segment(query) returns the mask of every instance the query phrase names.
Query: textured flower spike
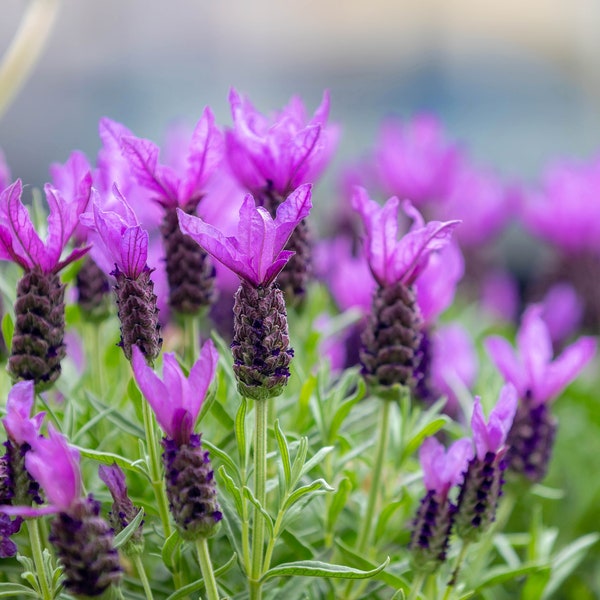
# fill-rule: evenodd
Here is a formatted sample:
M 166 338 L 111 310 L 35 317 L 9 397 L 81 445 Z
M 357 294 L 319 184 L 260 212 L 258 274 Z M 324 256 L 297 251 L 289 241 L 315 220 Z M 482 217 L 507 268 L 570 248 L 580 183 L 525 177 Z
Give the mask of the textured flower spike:
M 485 346 L 494 363 L 505 379 L 515 385 L 520 402 L 514 424 L 509 436 L 510 450 L 508 460 L 511 470 L 526 475 L 531 481 L 540 481 L 546 474 L 556 432 L 557 424 L 550 412 L 550 404 L 593 358 L 596 351 L 596 340 L 591 337 L 582 337 L 564 349 L 558 357 L 553 360 L 552 342 L 548 328 L 542 317 L 542 305 L 531 305 L 524 313 L 517 337 L 517 351 L 503 338 L 495 336 L 486 339 Z
M 188 234 L 210 254 L 240 277 L 241 285 L 236 293 L 234 307 L 234 331 L 232 350 L 239 391 L 243 396 L 261 400 L 281 394 L 289 376 L 289 365 L 293 352 L 289 345 L 286 307 L 282 292 L 272 284 L 292 253 L 283 249 L 297 224 L 309 213 L 311 206 L 311 185 L 304 185 L 293 192 L 279 207 L 274 220 L 263 207 L 256 207 L 250 195 L 246 198 L 241 209 L 237 237 L 226 237 L 213 227 L 180 211 L 179 216 L 182 231 Z
M 413 285 L 428 266 L 432 254 L 443 249 L 448 245 L 453 230 L 460 221 L 424 223 L 422 216 L 408 201 L 404 205 L 405 212 L 414 219 L 412 229 L 398 241 L 398 217 L 399 201 L 395 198 L 390 198 L 383 207 L 370 199 L 365 189 L 357 187 L 353 198 L 353 205 L 363 219 L 366 232 L 366 254 L 370 269 L 378 285 L 373 298 L 371 315 L 362 336 L 361 360 L 364 374 L 369 384 L 376 387 L 384 397 L 390 388 L 396 384 L 414 387 L 420 375 L 417 371 L 420 360 L 419 348 L 422 340 L 422 318 L 414 292 Z
M 412 561 L 416 569 L 426 572 L 433 572 L 445 560 L 456 507 L 448 499 L 449 489 L 459 483 L 473 453 L 472 442 L 467 439 L 461 439 L 453 443 L 447 451 L 435 438 L 431 437 L 423 442 L 419 454 L 422 467 L 426 494 L 422 500 L 413 524 L 410 546 Z
M 179 169 L 158 162 L 159 148 L 151 141 L 127 135 L 121 139 L 123 154 L 131 167 L 136 182 L 150 193 L 152 199 L 162 205 L 164 213 L 161 229 L 165 249 L 167 274 L 170 291 L 169 303 L 172 309 L 181 314 L 196 314 L 203 308 L 210 306 L 214 299 L 214 284 L 215 270 L 205 252 L 179 229 L 176 208 L 180 208 L 189 215 L 196 215 L 198 205 L 204 195 L 207 182 L 220 166 L 223 155 L 223 137 L 215 123 L 211 110 L 207 107 L 195 129 L 186 155 Z
M 274 218 L 278 207 L 291 192 L 302 184 L 313 183 L 329 161 L 337 143 L 338 131 L 336 127 L 326 126 L 329 110 L 329 93 L 325 93 L 322 102 L 310 121 L 301 100 L 295 97 L 280 113 L 269 119 L 257 111 L 246 98 L 240 96 L 233 89 L 229 97 L 235 127 L 226 133 L 226 147 L 230 168 L 238 180 Z M 304 296 L 307 283 L 311 275 L 311 237 L 307 222 L 301 221 L 295 229 L 286 248 L 295 253 L 279 277 L 279 286 L 283 290 L 288 301 L 300 302 Z
M 0 459 L 0 505 L 29 505 L 42 502 L 39 493 L 39 485 L 31 477 L 25 467 L 25 457 L 30 447 L 26 440 L 34 438 L 38 435 L 45 413 L 40 413 L 32 417 L 30 416 L 34 403 L 34 385 L 32 381 L 21 381 L 14 385 L 8 395 L 6 407 L 6 416 L 1 420 L 7 433 L 7 439 L 4 444 L 6 451 Z M 16 545 L 10 539 L 11 534 L 18 533 L 22 519 L 18 516 L 14 521 L 0 509 L 0 557 L 14 556 L 17 550 Z
M 502 491 L 503 481 L 503 473 L 506 467 L 504 457 L 508 449 L 506 442 L 517 408 L 517 394 L 513 385 L 507 383 L 502 389 L 497 403 L 486 424 L 479 398 L 476 397 L 471 424 L 476 454 L 469 462 L 459 494 L 455 519 L 456 531 L 463 540 L 475 541 L 488 528 L 495 518 L 498 501 Z
M 215 534 L 222 516 L 216 497 L 216 488 L 208 452 L 202 450 L 201 435 L 192 433 L 209 385 L 214 377 L 218 359 L 218 355 L 211 340 L 204 344 L 198 359 L 186 378 L 172 353 L 164 355 L 163 381 L 146 365 L 139 349 L 134 348 L 132 364 L 136 380 L 143 394 L 155 413 L 158 422 L 166 435 L 162 441 L 164 449 L 163 460 L 165 471 L 166 489 L 172 515 L 183 538 L 192 540 L 202 537 L 209 537 Z
M 99 470 L 99 477 L 107 486 L 113 498 L 112 510 L 109 514 L 109 521 L 116 535 L 129 525 L 137 515 L 140 509 L 135 507 L 128 495 L 126 483 L 125 475 L 119 466 L 115 463 L 109 466 L 105 465 L 100 465 Z M 121 549 L 127 555 L 140 554 L 144 548 L 143 529 L 143 520 L 136 530 Z
M 98 233 L 97 243 L 107 262 L 112 262 L 115 267 L 111 274 L 116 278 L 115 293 L 121 327 L 121 346 L 127 359 L 131 360 L 133 346 L 138 344 L 148 362 L 152 362 L 159 354 L 162 342 L 159 334 L 160 329 L 154 284 L 151 278 L 152 270 L 147 266 L 148 250 L 148 233 L 138 223 L 134 213 L 123 197 L 115 190 L 119 212 L 102 210 L 96 199 L 93 204 L 93 211 L 82 216 L 82 223 Z
M 50 211 L 48 219 L 48 233 L 45 243 L 39 236 L 21 199 L 23 185 L 19 179 L 0 193 L 0 260 L 12 260 L 26 270 L 17 287 L 17 299 L 15 305 L 15 326 L 8 368 L 13 380 L 34 380 L 39 391 L 48 387 L 60 376 L 61 362 L 65 355 L 65 346 L 63 341 L 65 324 L 64 305 L 65 288 L 58 276 L 58 272 L 67 265 L 85 254 L 89 247 L 78 247 L 61 260 L 63 252 L 79 221 L 79 217 L 89 201 L 91 186 L 91 176 L 88 171 L 81 180 L 80 193 L 72 199 L 63 198 L 60 191 L 48 184 L 44 187 Z
M 63 569 L 64 585 L 72 595 L 96 596 L 101 594 L 112 585 L 118 583 L 121 575 L 121 569 L 112 531 L 106 521 L 100 517 L 100 503 L 89 497 L 83 499 L 81 476 L 79 468 L 79 453 L 68 445 L 66 438 L 49 425 L 49 438 L 38 436 L 28 439 L 31 447 L 25 458 L 26 468 L 42 487 L 49 502 L 47 506 L 36 508 L 21 506 L 2 507 L 6 513 L 29 517 L 58 513 L 51 523 L 49 541 L 53 544 Z

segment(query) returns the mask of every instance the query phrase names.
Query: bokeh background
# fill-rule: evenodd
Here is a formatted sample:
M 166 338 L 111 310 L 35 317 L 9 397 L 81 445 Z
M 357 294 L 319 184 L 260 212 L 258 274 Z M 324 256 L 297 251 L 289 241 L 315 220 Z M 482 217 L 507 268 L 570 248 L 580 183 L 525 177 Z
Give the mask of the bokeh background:
M 79 148 L 93 157 L 99 146 L 96 123 L 104 115 L 123 122 L 137 134 L 159 140 L 168 124 L 179 117 L 194 123 L 208 103 L 222 125 L 230 122 L 227 94 L 231 86 L 248 95 L 259 109 L 268 112 L 281 106 L 294 94 L 300 94 L 312 112 L 326 87 L 332 93 L 332 118 L 343 126 L 343 135 L 335 164 L 365 153 L 372 144 L 382 117 L 392 114 L 405 118 L 425 108 L 440 115 L 452 136 L 465 142 L 473 154 L 508 176 L 534 180 L 547 161 L 562 156 L 590 157 L 600 146 L 600 4 L 597 0 L 545 0 L 482 2 L 475 0 L 193 0 L 62 0 L 56 24 L 30 79 L 0 120 L 0 142 L 14 175 L 38 186 L 46 180 L 50 162 L 65 160 L 72 149 Z M 1 0 L 0 53 L 6 50 L 29 3 L 25 0 Z

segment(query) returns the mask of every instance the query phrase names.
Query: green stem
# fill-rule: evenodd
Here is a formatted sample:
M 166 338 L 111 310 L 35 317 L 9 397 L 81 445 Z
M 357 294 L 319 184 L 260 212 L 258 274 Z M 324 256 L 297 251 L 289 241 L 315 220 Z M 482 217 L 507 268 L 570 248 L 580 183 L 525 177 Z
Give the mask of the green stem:
M 371 485 L 369 493 L 366 511 L 361 526 L 361 530 L 358 538 L 357 549 L 360 553 L 365 552 L 371 540 L 375 509 L 379 495 L 382 472 L 388 443 L 389 433 L 389 421 L 391 402 L 387 400 L 382 400 L 383 404 L 380 414 L 375 461 L 373 468 Z
M 102 352 L 100 350 L 103 346 L 101 334 L 102 323 L 91 323 L 88 327 L 88 336 L 85 337 L 91 341 L 87 348 L 88 359 L 93 371 L 91 375 L 94 389 L 101 399 L 104 391 L 104 380 L 103 373 L 104 369 Z
M 451 577 L 447 585 L 446 590 L 444 596 L 444 600 L 449 600 L 449 599 L 458 579 L 459 572 L 467 552 L 470 542 L 464 540 L 459 554 L 456 560 L 454 569 L 452 573 Z
M 138 575 L 143 587 L 145 595 L 147 600 L 153 600 L 153 595 L 151 587 L 141 557 L 141 553 L 136 553 L 132 555 L 132 559 L 135 565 Z
M 427 575 L 425 572 L 418 572 L 415 577 L 412 583 L 410 593 L 407 600 L 416 600 L 421 592 L 422 587 Z
M 268 402 L 259 400 L 255 402 L 254 458 L 254 493 L 259 505 L 264 508 L 266 503 L 267 441 L 267 430 Z M 262 596 L 262 586 L 260 579 L 262 575 L 265 531 L 264 519 L 259 508 L 254 506 L 253 525 L 252 556 L 250 586 L 250 599 L 255 600 L 260 600 Z
M 201 315 L 184 315 L 181 322 L 184 334 L 184 343 L 183 356 L 186 364 L 190 369 L 199 356 L 200 348 L 200 333 Z
M 219 596 L 216 582 L 208 548 L 207 540 L 204 536 L 196 540 L 196 548 L 199 562 L 205 586 L 207 597 L 208 600 L 219 600 Z
M 45 569 L 42 549 L 38 525 L 38 519 L 34 519 L 26 521 L 34 563 L 36 567 L 37 574 L 43 600 L 51 600 L 55 597 L 50 587 L 48 575 Z

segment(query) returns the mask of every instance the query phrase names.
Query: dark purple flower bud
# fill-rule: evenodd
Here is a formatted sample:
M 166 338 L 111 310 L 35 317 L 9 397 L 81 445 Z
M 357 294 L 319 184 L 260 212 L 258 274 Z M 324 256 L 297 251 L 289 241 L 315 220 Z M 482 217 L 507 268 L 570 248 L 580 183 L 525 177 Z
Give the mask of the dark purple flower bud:
M 107 486 L 113 498 L 112 510 L 109 514 L 109 521 L 116 535 L 127 527 L 133 519 L 137 516 L 139 509 L 134 506 L 128 495 L 125 477 L 123 472 L 118 465 L 113 463 L 111 466 L 100 465 L 99 469 L 99 475 L 101 479 Z M 138 554 L 142 552 L 144 544 L 143 535 L 143 520 L 136 530 L 131 536 L 122 549 L 125 554 Z
M 178 444 L 175 440 L 165 437 L 162 442 L 164 448 L 163 459 L 167 495 L 170 505 L 171 514 L 183 539 L 192 540 L 202 537 L 211 537 L 217 532 L 222 516 L 217 500 L 216 487 L 208 452 L 202 450 L 200 434 L 192 434 L 187 443 Z
M 100 503 L 90 497 L 76 499 L 71 505 L 68 512 L 60 512 L 51 523 L 49 540 L 53 545 L 63 568 L 64 584 L 67 590 L 74 595 L 99 596 L 112 585 L 116 584 L 120 581 L 122 570 L 120 566 L 118 553 L 114 546 L 113 532 L 108 524 L 100 515 Z
M 94 321 L 103 321 L 110 313 L 111 304 L 109 279 L 92 258 L 88 256 L 84 258 L 76 277 L 76 284 L 78 297 L 77 302 L 86 319 Z
M 0 511 L 0 558 L 5 558 L 14 556 L 17 551 L 17 545 L 9 538 L 14 534 L 18 533 L 23 519 L 20 516 L 13 519 L 8 515 Z M 12 471 L 10 463 L 10 457 L 7 447 L 7 451 L 0 459 L 0 505 L 6 505 L 11 504 L 14 496 L 14 484 L 12 476 Z
M 294 351 L 289 346 L 289 339 L 286 308 L 283 293 L 273 286 L 255 288 L 243 280 L 235 296 L 234 313 L 234 337 L 231 345 L 234 362 L 234 369 L 238 382 L 238 391 L 245 397 L 260 400 L 281 395 L 290 375 L 289 366 Z

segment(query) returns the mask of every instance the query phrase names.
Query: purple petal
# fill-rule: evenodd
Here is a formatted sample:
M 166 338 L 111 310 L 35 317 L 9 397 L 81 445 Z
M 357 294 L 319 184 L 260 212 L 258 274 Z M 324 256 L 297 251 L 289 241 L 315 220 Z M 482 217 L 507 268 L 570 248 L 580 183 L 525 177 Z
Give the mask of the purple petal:
M 569 338 L 578 328 L 582 320 L 584 308 L 584 303 L 575 290 L 571 285 L 565 282 L 561 282 L 554 285 L 549 289 L 544 298 L 543 303 L 543 319 L 547 325 L 549 334 L 554 344 L 560 344 Z
M 276 254 L 285 247 L 296 226 L 304 219 L 308 216 L 312 207 L 312 186 L 309 184 L 303 184 L 292 192 L 282 204 L 277 208 L 275 220 L 276 232 L 274 246 Z
M 206 395 L 207 391 L 213 380 L 215 375 L 219 356 L 213 342 L 209 339 L 205 343 L 202 348 L 198 359 L 193 366 L 189 374 L 189 385 L 191 390 L 193 390 L 193 399 L 194 405 L 190 411 L 195 423 Z
M 0 513 L 12 516 L 18 516 L 28 518 L 34 518 L 51 514 L 64 511 L 62 510 L 64 509 L 56 505 L 36 507 L 21 505 L 0 505 Z
M 447 484 L 448 488 L 458 484 L 462 481 L 463 475 L 467 468 L 468 462 L 473 458 L 473 444 L 471 440 L 467 438 L 461 438 L 453 443 L 449 448 L 446 455 L 444 474 L 444 480 Z
M 123 500 L 127 498 L 127 489 L 125 475 L 120 467 L 115 462 L 111 465 L 100 465 L 98 469 L 99 477 L 107 486 L 113 498 Z
M 570 382 L 574 380 L 585 367 L 593 358 L 596 352 L 597 344 L 595 338 L 589 337 L 583 337 L 565 349 L 561 355 L 547 368 L 544 379 L 539 386 L 536 395 L 533 397 L 537 404 L 551 400 L 557 397 L 560 393 Z
M 507 340 L 499 336 L 491 336 L 486 339 L 484 343 L 487 352 L 505 380 L 513 384 L 516 388 L 519 396 L 524 396 L 528 390 L 529 382 L 527 375 L 524 368 L 514 350 Z
M 34 419 L 29 418 L 34 404 L 34 382 L 31 380 L 17 382 L 9 391 L 6 407 L 6 415 L 2 422 L 10 438 L 19 444 L 30 443 L 31 439 L 37 437 L 41 423 L 41 418 Z
M 425 489 L 429 491 L 433 490 L 437 491 L 441 488 L 443 484 L 438 466 L 444 455 L 444 447 L 435 437 L 429 437 L 423 441 L 419 451 L 419 458 L 423 472 L 423 477 Z
M 137 279 L 146 265 L 148 254 L 148 241 L 149 239 L 148 232 L 143 229 L 141 225 L 126 229 L 120 243 L 121 269 L 132 279 Z
M 542 305 L 531 305 L 526 309 L 521 322 L 521 326 L 517 334 L 517 346 L 526 370 L 533 395 L 537 395 L 537 387 L 542 386 L 548 366 L 552 360 L 553 352 L 552 343 L 547 326 L 542 317 Z

